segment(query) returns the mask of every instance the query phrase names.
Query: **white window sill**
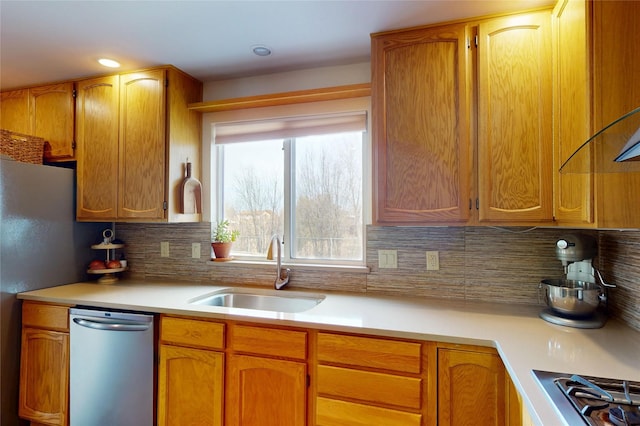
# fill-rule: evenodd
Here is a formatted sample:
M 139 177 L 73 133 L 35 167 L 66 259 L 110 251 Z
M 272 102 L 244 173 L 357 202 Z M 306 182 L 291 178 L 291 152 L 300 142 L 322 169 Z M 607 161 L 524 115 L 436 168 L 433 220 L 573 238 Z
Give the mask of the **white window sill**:
M 303 263 L 285 263 L 283 262 L 281 266 L 295 270 L 308 270 L 340 272 L 361 273 L 370 273 L 370 268 L 366 266 L 346 265 L 307 264 Z M 217 262 L 212 259 L 211 263 L 217 266 L 235 266 L 262 268 L 266 266 L 271 267 L 275 267 L 276 265 L 275 261 L 255 261 L 238 259 L 240 260 L 232 260 L 221 262 Z

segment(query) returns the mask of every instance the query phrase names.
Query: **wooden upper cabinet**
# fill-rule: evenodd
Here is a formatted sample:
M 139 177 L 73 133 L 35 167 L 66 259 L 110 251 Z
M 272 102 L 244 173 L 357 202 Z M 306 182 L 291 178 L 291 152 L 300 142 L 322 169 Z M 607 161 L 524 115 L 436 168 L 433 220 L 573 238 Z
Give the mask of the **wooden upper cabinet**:
M 372 91 L 374 182 L 374 224 L 414 224 L 440 222 L 464 222 L 469 218 L 470 156 L 467 48 L 467 25 L 460 24 L 447 26 L 377 34 L 372 36 Z
M 114 76 L 105 77 L 80 81 L 77 84 L 76 115 L 77 164 L 77 216 L 78 220 L 113 219 L 117 217 L 118 142 L 119 114 L 119 76 Z
M 522 222 L 552 221 L 553 155 L 551 17 L 550 12 L 540 12 L 493 19 L 479 23 L 478 32 L 478 186 L 480 221 Z
M 198 179 L 201 175 L 201 118 L 199 113 L 188 109 L 188 104 L 201 101 L 203 84 L 171 66 L 81 81 L 78 85 L 78 117 L 77 122 L 78 148 L 78 192 L 77 219 L 87 221 L 198 222 L 202 214 L 181 214 L 180 209 L 180 185 L 185 176 L 185 165 L 188 158 L 192 163 L 192 176 Z
M 74 88 L 73 81 L 34 88 L 29 89 L 30 99 L 29 105 L 30 109 L 31 130 L 30 134 L 43 138 L 48 144 L 45 154 L 45 159 L 52 161 L 66 161 L 75 159 L 74 132 L 74 115 L 75 111 Z
M 554 124 L 555 157 L 554 170 L 556 174 L 554 215 L 559 224 L 566 225 L 571 224 L 581 226 L 587 225 L 594 222 L 593 207 L 593 175 L 589 173 L 557 173 L 561 166 L 591 135 L 590 101 L 588 88 L 590 73 L 588 54 L 588 38 L 586 20 L 590 3 L 583 0 L 562 0 L 556 5 L 553 15 L 553 57 L 555 65 L 554 80 L 554 101 L 555 105 Z M 589 161 L 589 156 L 580 157 L 580 161 Z M 588 172 L 589 166 L 585 164 L 583 169 Z
M 591 18 L 593 54 L 593 103 L 594 131 L 598 130 L 630 111 L 640 106 L 640 85 L 638 81 L 638 70 L 640 70 L 640 56 L 637 51 L 640 40 L 640 2 L 630 1 L 595 1 L 589 3 L 593 9 Z M 640 197 L 637 192 L 640 187 L 640 172 L 628 172 L 626 173 L 600 173 L 596 175 L 596 205 L 597 227 L 602 228 L 640 228 Z M 618 135 L 619 142 L 624 143 L 627 137 L 637 130 L 638 120 L 633 127 L 630 123 L 625 130 L 628 136 Z
M 120 78 L 120 108 L 118 194 L 118 217 L 122 219 L 132 218 L 151 219 L 164 219 L 165 184 L 165 80 L 165 70 L 148 71 L 122 74 Z
M 75 159 L 74 133 L 74 118 L 75 106 L 73 82 L 61 83 L 4 92 L 0 94 L 1 107 L 0 116 L 0 128 L 24 134 L 43 138 L 48 144 L 44 152 L 45 161 L 69 161 Z
M 27 88 L 18 90 L 8 91 L 0 93 L 0 128 L 23 134 L 30 134 L 29 107 L 29 92 Z

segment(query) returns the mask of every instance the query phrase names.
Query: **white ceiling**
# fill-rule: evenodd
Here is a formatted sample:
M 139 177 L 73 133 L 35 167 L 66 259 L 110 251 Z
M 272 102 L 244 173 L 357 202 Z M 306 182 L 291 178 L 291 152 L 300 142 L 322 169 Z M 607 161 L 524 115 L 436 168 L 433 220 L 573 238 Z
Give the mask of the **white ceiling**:
M 108 57 L 119 60 L 125 70 L 168 64 L 172 64 L 203 81 L 212 81 L 323 66 L 348 64 L 367 61 L 370 55 L 370 33 L 481 15 L 522 10 L 551 4 L 550 0 L 388 0 L 370 1 L 366 0 L 204 1 L 149 0 L 145 1 L 23 1 L 0 0 L 0 90 L 109 73 L 95 62 L 98 57 Z M 271 57 L 258 57 L 252 54 L 251 46 L 262 43 L 273 49 Z

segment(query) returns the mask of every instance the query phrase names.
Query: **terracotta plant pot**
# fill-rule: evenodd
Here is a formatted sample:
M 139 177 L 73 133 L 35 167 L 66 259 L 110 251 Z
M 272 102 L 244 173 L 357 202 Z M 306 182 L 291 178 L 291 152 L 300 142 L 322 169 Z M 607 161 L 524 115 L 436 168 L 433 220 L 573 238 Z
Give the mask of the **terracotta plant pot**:
M 232 245 L 232 242 L 213 242 L 211 243 L 216 259 L 226 259 L 230 258 L 230 253 Z

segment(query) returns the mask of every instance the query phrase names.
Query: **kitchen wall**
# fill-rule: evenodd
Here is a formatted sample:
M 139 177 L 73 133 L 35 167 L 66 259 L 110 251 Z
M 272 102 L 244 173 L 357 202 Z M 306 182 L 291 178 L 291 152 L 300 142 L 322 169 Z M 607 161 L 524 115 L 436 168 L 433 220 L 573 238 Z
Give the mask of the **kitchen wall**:
M 380 227 L 368 226 L 366 256 L 370 273 L 343 271 L 293 268 L 291 287 L 354 292 L 524 304 L 545 306 L 538 296 L 538 284 L 541 279 L 562 276 L 562 266 L 555 256 L 555 240 L 571 230 L 479 227 Z M 155 224 L 117 224 L 118 237 L 126 241 L 131 270 L 128 275 L 146 279 L 172 279 L 203 283 L 222 282 L 236 285 L 249 284 L 270 287 L 275 277 L 275 265 L 271 264 L 246 264 L 211 262 L 209 223 L 175 225 Z M 618 284 L 618 288 L 610 291 L 610 313 L 640 331 L 640 229 L 626 232 L 586 230 L 581 231 L 598 237 L 600 242 L 600 257 L 594 261 L 608 281 Z M 230 80 L 205 82 L 204 101 L 370 82 L 370 62 L 347 65 L 312 69 Z M 398 251 L 398 269 L 378 269 L 378 249 L 394 249 Z M 426 271 L 426 250 L 440 251 L 440 271 Z M 170 258 L 160 258 L 160 241 L 170 241 Z M 201 259 L 191 258 L 191 242 L 201 242 Z M 209 175 L 206 169 L 202 184 L 208 187 Z M 210 205 L 205 205 L 205 217 L 209 217 Z M 205 156 L 211 152 L 205 148 Z
M 573 232 L 583 232 L 599 238 L 599 256 L 595 261 L 607 281 L 619 286 L 610 291 L 610 314 L 640 331 L 640 231 L 614 231 L 476 227 L 380 227 L 368 226 L 366 251 L 369 273 L 293 268 L 290 287 L 331 291 L 335 290 L 382 295 L 396 295 L 545 306 L 538 294 L 538 284 L 541 279 L 562 276 L 562 266 L 555 256 L 555 242 L 558 237 Z M 125 241 L 127 245 L 126 252 L 130 267 L 129 276 L 142 279 L 169 279 L 201 284 L 220 283 L 239 285 L 247 284 L 270 287 L 275 277 L 275 264 L 244 264 L 229 262 L 212 262 L 209 240 L 210 230 L 209 223 L 191 224 L 120 224 L 116 226 L 117 237 Z M 393 249 L 398 251 L 398 269 L 378 269 L 378 249 Z M 426 250 L 440 251 L 440 271 L 426 271 Z M 171 255 L 167 258 L 160 257 L 160 241 L 169 241 Z M 201 242 L 201 259 L 191 258 L 192 242 Z

